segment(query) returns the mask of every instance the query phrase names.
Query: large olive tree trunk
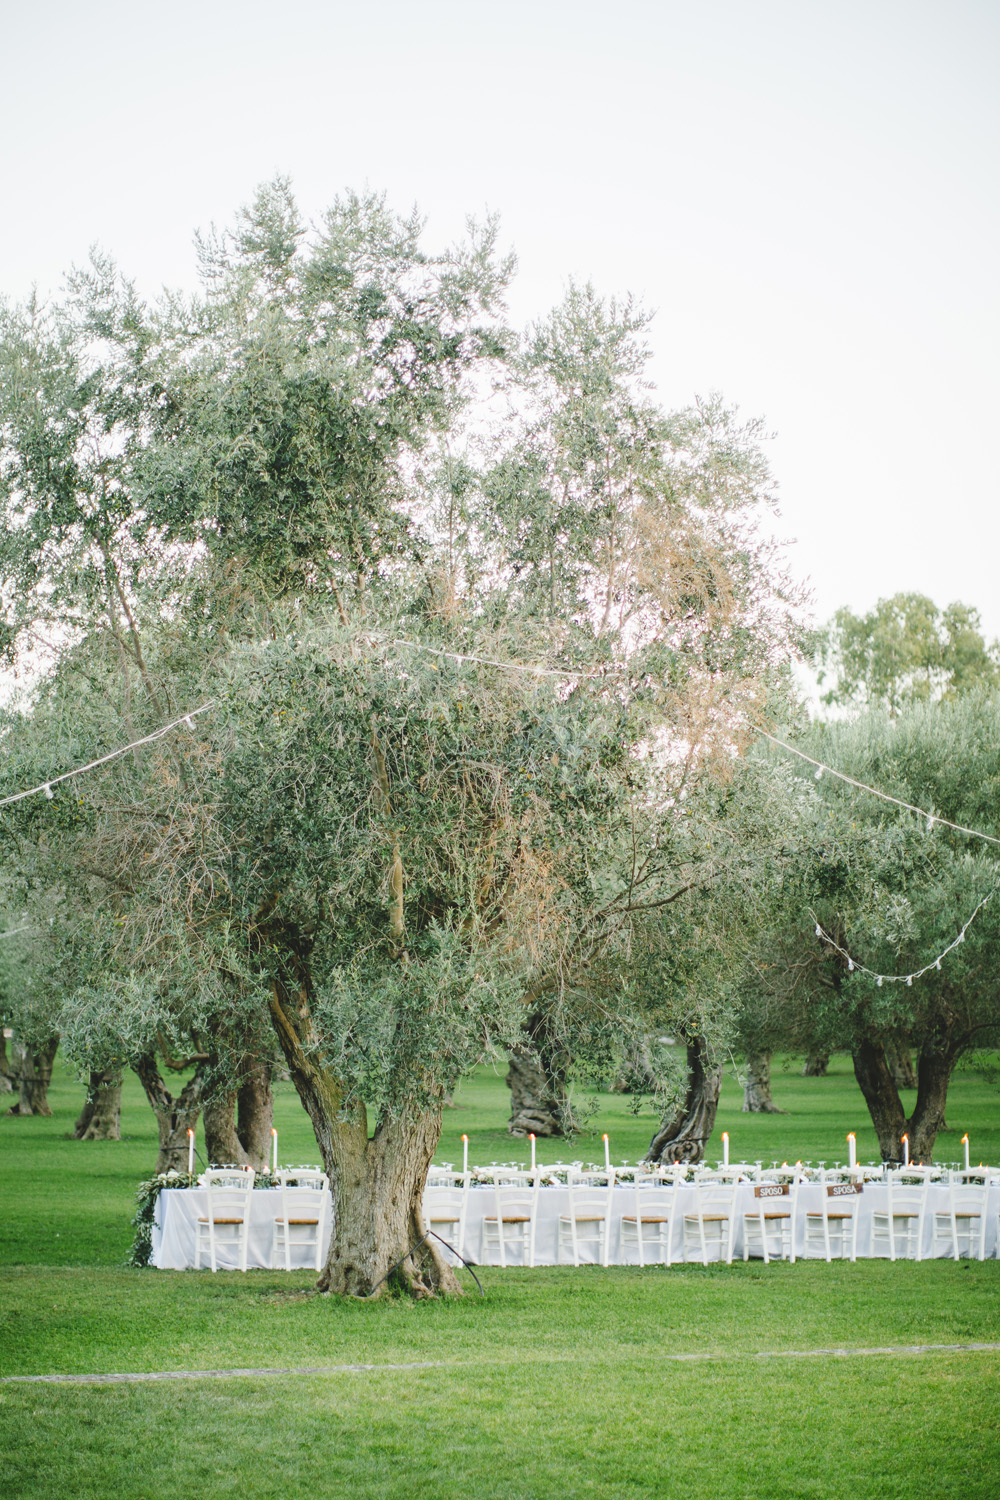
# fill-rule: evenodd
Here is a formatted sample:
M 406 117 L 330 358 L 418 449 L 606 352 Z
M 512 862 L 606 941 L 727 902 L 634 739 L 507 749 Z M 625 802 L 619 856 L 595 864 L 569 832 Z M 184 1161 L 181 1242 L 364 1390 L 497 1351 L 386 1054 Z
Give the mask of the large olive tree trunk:
M 542 1012 L 536 1012 L 527 1019 L 525 1044 L 511 1049 L 506 1081 L 511 1093 L 511 1114 L 507 1129 L 511 1135 L 522 1137 L 532 1133 L 540 1137 L 570 1135 L 576 1127 L 569 1104 L 567 1076 L 569 1059 L 549 1035 Z
M 771 1054 L 766 1052 L 746 1054 L 743 1112 L 785 1113 L 774 1104 L 771 1094 L 770 1077 Z
M 416 1298 L 461 1294 L 461 1287 L 434 1240 L 426 1239 L 421 1202 L 429 1168 L 439 1141 L 443 1103 L 443 1090 L 426 1109 L 413 1108 L 399 1118 L 382 1117 L 369 1138 L 366 1109 L 360 1104 L 346 1110 L 339 1082 L 303 1044 L 309 1025 L 290 994 L 276 981 L 271 1006 L 272 1020 L 293 1081 L 311 1120 L 331 1187 L 335 1220 L 327 1261 L 318 1281 L 319 1291 L 362 1297 L 382 1294 L 393 1282 Z
M 914 1089 L 918 1087 L 918 1078 L 914 1066 L 910 1048 L 904 1044 L 888 1042 L 885 1044 L 886 1060 L 898 1089 Z
M 31 1116 L 51 1116 L 52 1111 L 47 1098 L 47 1094 L 60 1037 L 54 1036 L 38 1047 L 22 1044 L 15 1038 L 12 1045 L 12 1052 L 19 1093 L 18 1103 L 7 1112 L 12 1115 Z
M 818 1051 L 809 1054 L 806 1058 L 801 1075 L 808 1077 L 826 1076 L 828 1068 L 830 1053 Z
M 12 1063 L 8 1057 L 7 1048 L 7 1037 L 0 1028 L 0 1093 L 13 1092 L 16 1084 L 16 1077 Z
M 157 1174 L 172 1171 L 186 1171 L 188 1162 L 188 1130 L 195 1129 L 202 1105 L 204 1078 L 200 1066 L 175 1099 L 168 1091 L 152 1054 L 148 1054 L 139 1059 L 135 1069 L 157 1120 L 159 1136 L 159 1152 L 155 1170 Z
M 917 1071 L 918 1083 L 916 1100 L 911 1117 L 906 1117 L 884 1044 L 879 1040 L 866 1039 L 856 1045 L 853 1053 L 855 1073 L 870 1113 L 883 1161 L 902 1160 L 902 1135 L 908 1135 L 910 1161 L 931 1162 L 937 1134 L 944 1124 L 948 1086 L 958 1053 L 948 1038 L 928 1037 L 920 1048 Z
M 83 1108 L 74 1128 L 74 1138 L 82 1140 L 121 1140 L 120 1123 L 122 1085 L 121 1072 L 112 1069 L 101 1071 L 91 1070 L 87 1095 Z
M 534 1133 L 537 1137 L 559 1136 L 565 1133 L 563 1124 L 567 1103 L 565 1096 L 553 1083 L 546 1073 L 534 1052 L 526 1047 L 515 1047 L 509 1053 L 509 1066 L 505 1081 L 511 1092 L 511 1113 L 507 1128 L 511 1135 L 521 1137 Z
M 266 1171 L 270 1162 L 273 1103 L 270 1079 L 270 1062 L 250 1057 L 243 1062 L 237 1088 L 205 1098 L 203 1117 L 206 1154 L 210 1164 L 250 1166 L 256 1171 Z
M 704 1158 L 706 1144 L 714 1129 L 724 1064 L 711 1061 L 704 1038 L 696 1037 L 687 1043 L 688 1082 L 684 1101 L 675 1113 L 665 1117 L 651 1143 L 645 1160 L 665 1162 L 701 1162 Z

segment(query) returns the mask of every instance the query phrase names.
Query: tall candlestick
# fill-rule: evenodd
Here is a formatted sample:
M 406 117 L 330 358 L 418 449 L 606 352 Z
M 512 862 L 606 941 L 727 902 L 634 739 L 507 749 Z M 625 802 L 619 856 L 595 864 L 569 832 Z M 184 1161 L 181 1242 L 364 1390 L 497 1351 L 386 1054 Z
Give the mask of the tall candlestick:
M 900 1140 L 902 1140 L 903 1154 L 903 1165 L 908 1167 L 909 1161 L 909 1150 L 908 1137 L 905 1133 Z
M 970 1169 L 970 1153 L 969 1138 L 967 1133 L 962 1139 L 964 1150 L 964 1168 L 967 1173 Z
M 722 1132 L 723 1156 L 723 1165 L 728 1167 L 729 1163 L 729 1137 L 728 1132 Z
M 463 1149 L 463 1175 L 468 1175 L 468 1136 L 464 1134 L 462 1135 Z
M 854 1133 L 849 1133 L 847 1137 L 849 1156 L 849 1167 L 853 1169 L 856 1165 L 856 1139 Z
M 531 1157 L 531 1170 L 533 1174 L 536 1169 L 536 1138 L 534 1133 L 529 1133 Z
M 603 1135 L 605 1158 L 605 1163 L 606 1171 L 610 1171 L 610 1161 L 609 1138 L 607 1133 Z
M 277 1174 L 278 1166 L 278 1137 L 276 1129 L 272 1127 L 272 1172 Z
M 194 1169 L 195 1141 L 195 1133 L 193 1129 L 188 1129 L 188 1141 L 189 1145 L 188 1154 L 188 1173 L 193 1175 Z

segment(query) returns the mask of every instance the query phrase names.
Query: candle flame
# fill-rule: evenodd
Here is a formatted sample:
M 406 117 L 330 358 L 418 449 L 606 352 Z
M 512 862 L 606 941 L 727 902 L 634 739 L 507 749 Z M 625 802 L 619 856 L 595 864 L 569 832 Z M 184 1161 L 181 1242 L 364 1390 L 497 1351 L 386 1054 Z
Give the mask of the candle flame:
M 969 1138 L 967 1134 L 962 1137 L 962 1144 L 966 1146 L 969 1142 Z
M 908 1135 L 902 1134 L 901 1141 L 908 1144 Z
M 272 1128 L 271 1133 L 273 1137 L 276 1137 L 277 1133 L 276 1128 Z
M 194 1135 L 194 1131 L 192 1129 L 188 1129 L 187 1134 L 190 1140 Z
M 847 1140 L 851 1141 L 855 1140 L 855 1135 L 852 1131 L 852 1133 L 848 1133 Z
M 467 1142 L 469 1138 L 466 1134 L 463 1134 L 461 1138 L 463 1142 Z
M 603 1141 L 607 1142 L 609 1138 L 607 1133 L 606 1132 L 603 1136 Z
M 536 1139 L 536 1138 L 534 1133 L 529 1133 L 529 1139 L 533 1141 Z

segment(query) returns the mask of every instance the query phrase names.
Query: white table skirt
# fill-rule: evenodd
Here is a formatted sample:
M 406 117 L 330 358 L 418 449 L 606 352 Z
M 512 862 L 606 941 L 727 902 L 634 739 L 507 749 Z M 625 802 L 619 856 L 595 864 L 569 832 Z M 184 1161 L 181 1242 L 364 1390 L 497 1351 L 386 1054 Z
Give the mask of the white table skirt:
M 166 1269 L 186 1269 L 194 1266 L 195 1224 L 207 1208 L 207 1194 L 201 1188 L 163 1190 L 158 1197 L 153 1227 L 150 1265 Z M 247 1268 L 284 1268 L 283 1254 L 278 1264 L 274 1258 L 274 1221 L 280 1200 L 277 1188 L 252 1190 Z M 535 1265 L 558 1265 L 558 1218 L 569 1210 L 569 1193 L 565 1187 L 542 1187 L 539 1194 L 535 1249 Z M 463 1253 L 470 1261 L 485 1262 L 483 1219 L 494 1212 L 494 1195 L 491 1187 L 470 1188 Z M 635 1190 L 629 1186 L 613 1190 L 610 1260 L 613 1264 L 637 1263 L 633 1246 L 626 1256 L 621 1239 L 621 1218 L 635 1211 Z M 869 1256 L 872 1213 L 887 1206 L 887 1189 L 883 1184 L 867 1183 L 861 1196 L 857 1238 L 858 1258 Z M 823 1188 L 818 1182 L 801 1185 L 796 1208 L 795 1247 L 798 1257 L 805 1254 L 805 1214 L 821 1212 Z M 695 1209 L 694 1187 L 688 1184 L 675 1187 L 676 1205 L 671 1226 L 671 1251 L 674 1261 L 684 1261 L 683 1214 Z M 928 1194 L 921 1253 L 927 1258 L 932 1254 L 933 1214 L 947 1208 L 947 1188 L 932 1183 L 926 1190 Z M 744 1183 L 737 1188 L 734 1258 L 742 1258 L 745 1215 L 757 1207 L 752 1184 Z M 989 1190 L 985 1252 L 988 1259 L 997 1258 L 1000 1184 Z M 305 1246 L 291 1246 L 295 1268 L 312 1268 L 315 1259 Z M 237 1262 L 231 1250 L 219 1249 L 218 1264 L 225 1269 L 236 1269 Z M 580 1244 L 581 1261 L 595 1262 L 594 1247 Z M 508 1252 L 508 1265 L 521 1265 L 520 1248 Z M 933 1252 L 940 1259 L 951 1253 L 941 1242 Z
M 569 1193 L 565 1187 L 540 1188 L 535 1243 L 535 1265 L 558 1265 L 558 1216 L 569 1212 Z M 493 1189 L 487 1186 L 470 1189 L 463 1254 L 470 1260 L 486 1261 L 482 1221 L 495 1213 Z M 635 1190 L 631 1186 L 613 1189 L 610 1257 L 611 1264 L 638 1264 L 634 1246 L 622 1249 L 621 1216 L 635 1214 Z M 869 1257 L 872 1213 L 886 1208 L 888 1189 L 882 1184 L 866 1183 L 860 1198 L 857 1237 L 857 1257 Z M 795 1216 L 795 1255 L 805 1255 L 805 1213 L 822 1213 L 823 1185 L 807 1182 L 800 1187 Z M 670 1228 L 671 1257 L 684 1262 L 683 1215 L 695 1210 L 695 1191 L 690 1183 L 673 1189 L 677 1199 Z M 755 1212 L 759 1204 L 753 1194 L 753 1184 L 743 1182 L 737 1187 L 733 1258 L 743 1258 L 745 1214 Z M 947 1187 L 930 1184 L 928 1191 L 921 1255 L 931 1256 L 934 1212 L 947 1208 Z M 1000 1185 L 989 1188 L 985 1255 L 997 1259 Z M 580 1261 L 596 1262 L 595 1245 L 580 1244 Z M 520 1248 L 507 1252 L 508 1265 L 522 1264 Z M 940 1241 L 933 1253 L 940 1259 L 951 1253 Z M 781 1207 L 781 1200 L 765 1203 L 765 1212 Z
M 150 1264 L 158 1268 L 182 1270 L 194 1267 L 196 1223 L 199 1217 L 207 1214 L 207 1191 L 199 1188 L 162 1190 L 157 1200 L 152 1231 Z M 247 1269 L 273 1268 L 284 1269 L 284 1251 L 274 1257 L 274 1222 L 281 1209 L 280 1188 L 251 1190 L 247 1263 Z M 294 1268 L 315 1269 L 315 1250 L 292 1241 L 291 1258 Z M 238 1269 L 238 1259 L 232 1246 L 219 1244 L 217 1248 L 217 1264 L 220 1269 Z M 327 1243 L 324 1247 L 324 1260 L 332 1227 L 332 1199 L 328 1202 Z M 208 1259 L 203 1255 L 201 1264 L 206 1265 Z

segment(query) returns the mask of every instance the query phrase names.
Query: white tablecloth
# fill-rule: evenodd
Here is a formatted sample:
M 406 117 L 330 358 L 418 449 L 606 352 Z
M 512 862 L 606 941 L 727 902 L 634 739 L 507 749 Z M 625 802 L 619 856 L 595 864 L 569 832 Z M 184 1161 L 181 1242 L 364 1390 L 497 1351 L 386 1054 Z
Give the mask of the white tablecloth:
M 204 1189 L 165 1189 L 157 1198 L 150 1263 L 158 1268 L 183 1269 L 194 1266 L 195 1222 L 208 1208 Z M 275 1265 L 273 1254 L 274 1221 L 280 1200 L 278 1189 L 256 1189 L 252 1191 L 247 1268 L 270 1268 Z M 557 1265 L 558 1217 L 569 1210 L 569 1193 L 565 1187 L 542 1187 L 539 1192 L 535 1265 Z M 494 1196 L 491 1187 L 470 1188 L 463 1253 L 469 1261 L 484 1262 L 483 1219 L 494 1212 Z M 635 1212 L 635 1191 L 630 1187 L 617 1187 L 613 1190 L 610 1260 L 613 1264 L 635 1263 L 634 1249 L 626 1258 L 621 1241 L 621 1216 Z M 858 1257 L 870 1255 L 871 1213 L 887 1206 L 887 1189 L 883 1184 L 867 1183 L 860 1198 L 857 1243 Z M 821 1212 L 823 1186 L 815 1182 L 801 1185 L 796 1208 L 795 1245 L 797 1256 L 805 1253 L 805 1212 Z M 694 1186 L 687 1184 L 674 1188 L 677 1198 L 671 1229 L 672 1259 L 683 1262 L 683 1214 L 695 1209 Z M 933 1183 L 928 1186 L 922 1248 L 925 1258 L 932 1254 L 933 1213 L 947 1208 L 947 1188 Z M 737 1188 L 734 1258 L 742 1258 L 744 1216 L 757 1207 L 752 1184 L 744 1183 Z M 986 1258 L 997 1258 L 1000 1184 L 989 1190 L 986 1241 Z M 313 1267 L 314 1258 L 305 1247 L 292 1246 L 293 1265 L 303 1268 Z M 221 1250 L 217 1260 L 222 1268 L 237 1268 L 232 1252 Z M 581 1244 L 581 1260 L 594 1261 L 593 1247 Z M 508 1253 L 508 1265 L 521 1264 L 519 1249 Z M 933 1253 L 940 1258 L 949 1254 L 947 1246 L 939 1243 Z
M 162 1190 L 157 1200 L 152 1232 L 150 1264 L 163 1269 L 186 1269 L 194 1266 L 196 1219 L 207 1214 L 207 1191 L 199 1188 Z M 284 1251 L 277 1260 L 274 1256 L 274 1220 L 281 1210 L 280 1188 L 251 1190 L 247 1268 L 284 1268 Z M 315 1268 L 315 1250 L 293 1242 L 291 1248 L 292 1265 L 297 1268 Z M 222 1269 L 238 1269 L 238 1260 L 231 1246 L 217 1247 L 217 1264 Z M 332 1229 L 332 1200 L 328 1207 L 327 1225 Z M 208 1264 L 204 1254 L 201 1265 Z M 329 1243 L 329 1229 L 324 1257 Z
M 557 1265 L 558 1218 L 569 1211 L 569 1191 L 563 1187 L 540 1188 L 535 1246 L 535 1265 Z M 486 1260 L 482 1219 L 495 1213 L 493 1191 L 489 1186 L 470 1189 L 463 1254 L 472 1261 Z M 627 1256 L 623 1250 L 621 1238 L 621 1216 L 635 1214 L 635 1189 L 617 1186 L 613 1191 L 610 1260 L 614 1264 L 638 1263 L 633 1245 Z M 869 1257 L 872 1213 L 886 1208 L 888 1189 L 882 1184 L 866 1183 L 860 1196 L 857 1248 L 858 1257 Z M 824 1188 L 820 1183 L 806 1183 L 800 1186 L 795 1217 L 795 1249 L 797 1257 L 805 1254 L 805 1213 L 821 1213 Z M 671 1252 L 673 1260 L 684 1261 L 683 1232 L 683 1213 L 695 1211 L 694 1185 L 686 1184 L 673 1189 L 677 1199 L 671 1226 Z M 742 1258 L 744 1215 L 756 1211 L 759 1202 L 754 1198 L 753 1183 L 740 1183 L 737 1189 L 734 1258 Z M 934 1210 L 943 1211 L 947 1205 L 947 1187 L 931 1184 L 926 1190 L 928 1194 L 921 1254 L 931 1256 Z M 988 1258 L 997 1258 L 1000 1185 L 990 1188 L 985 1253 Z M 592 1262 L 597 1259 L 594 1246 L 580 1245 L 580 1259 Z M 520 1249 L 508 1254 L 508 1265 L 521 1264 Z M 946 1246 L 939 1244 L 933 1253 L 940 1258 L 949 1253 Z M 765 1210 L 779 1207 L 779 1203 L 765 1205 Z

